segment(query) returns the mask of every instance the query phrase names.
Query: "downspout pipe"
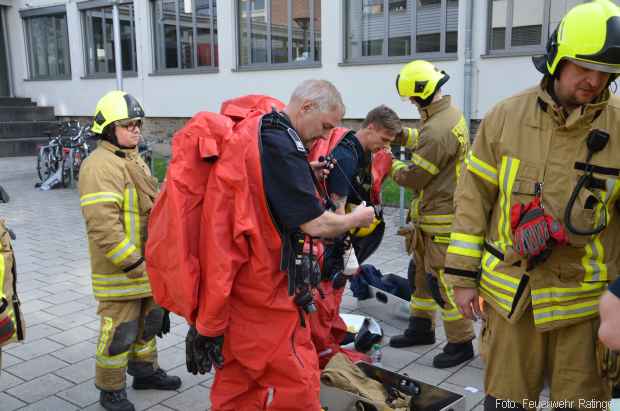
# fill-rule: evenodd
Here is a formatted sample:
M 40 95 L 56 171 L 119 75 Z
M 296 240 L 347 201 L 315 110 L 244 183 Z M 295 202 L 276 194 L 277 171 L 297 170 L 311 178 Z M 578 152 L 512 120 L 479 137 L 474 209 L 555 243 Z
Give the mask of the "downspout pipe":
M 119 0 L 112 0 L 113 10 L 113 27 L 114 49 L 115 59 L 116 81 L 118 90 L 123 90 L 122 58 L 121 45 L 120 27 L 119 6 Z
M 467 0 L 466 5 L 465 34 L 465 43 L 464 56 L 465 60 L 464 69 L 464 92 L 463 113 L 468 128 L 470 128 L 472 111 L 473 85 L 473 72 L 474 68 L 473 53 L 473 24 L 475 0 Z
M 13 75 L 13 70 L 11 57 L 10 42 L 8 28 L 8 20 L 7 15 L 8 7 L 4 7 L 0 6 L 0 16 L 2 29 L 3 33 L 0 33 L 4 39 L 6 59 L 6 65 L 8 81 L 9 93 L 9 97 L 15 97 L 15 89 Z

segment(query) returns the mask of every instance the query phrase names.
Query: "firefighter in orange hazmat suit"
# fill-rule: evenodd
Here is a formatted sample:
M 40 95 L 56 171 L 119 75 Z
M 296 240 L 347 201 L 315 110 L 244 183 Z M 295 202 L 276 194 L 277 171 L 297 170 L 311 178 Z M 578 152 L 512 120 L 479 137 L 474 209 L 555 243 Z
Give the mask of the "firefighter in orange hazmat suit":
M 297 86 L 285 110 L 248 118 L 236 125 L 233 136 L 222 149 L 212 169 L 207 188 L 211 204 L 204 212 L 201 227 L 201 247 L 206 247 L 209 257 L 200 263 L 207 275 L 195 327 L 190 328 L 186 341 L 188 370 L 194 373 L 208 372 L 213 364 L 217 369 L 211 396 L 212 410 L 319 410 L 319 374 L 317 357 L 311 338 L 306 316 L 315 309 L 309 277 L 316 276 L 317 263 L 304 245 L 304 237 L 334 237 L 352 228 L 370 225 L 374 214 L 373 208 L 363 206 L 344 216 L 327 211 L 316 196 L 313 171 L 308 162 L 306 147 L 337 125 L 344 113 L 344 106 L 339 93 L 331 83 L 321 80 L 308 80 Z

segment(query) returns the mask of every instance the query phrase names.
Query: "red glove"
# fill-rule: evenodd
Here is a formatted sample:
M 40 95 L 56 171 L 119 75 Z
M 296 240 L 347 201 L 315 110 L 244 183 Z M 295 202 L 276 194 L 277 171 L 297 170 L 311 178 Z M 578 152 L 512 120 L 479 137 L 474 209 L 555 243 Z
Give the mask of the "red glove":
M 8 315 L 2 315 L 0 318 L 0 344 L 1 344 L 7 341 L 12 337 L 15 332 L 15 328 L 11 319 Z
M 545 255 L 541 262 L 549 256 L 551 247 L 556 244 L 561 245 L 566 244 L 567 240 L 567 236 L 562 225 L 550 216 L 545 214 L 544 210 L 540 203 L 540 197 L 535 197 L 528 205 L 516 204 L 511 208 L 511 224 L 513 235 L 513 245 L 516 252 L 523 257 L 533 258 L 545 253 Z
M 544 211 L 540 205 L 539 197 L 537 197 L 527 205 L 519 204 L 514 205 L 511 210 L 511 224 L 513 232 L 513 245 L 516 252 L 523 257 L 536 256 L 542 253 L 547 247 L 547 243 L 550 236 Z

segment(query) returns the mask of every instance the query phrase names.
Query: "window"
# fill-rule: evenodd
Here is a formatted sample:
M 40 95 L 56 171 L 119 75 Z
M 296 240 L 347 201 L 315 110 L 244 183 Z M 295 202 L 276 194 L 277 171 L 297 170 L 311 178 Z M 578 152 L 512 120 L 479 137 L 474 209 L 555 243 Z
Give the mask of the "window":
M 153 0 L 152 5 L 153 20 L 154 24 L 155 64 L 157 72 L 164 72 L 168 70 L 188 70 L 211 71 L 218 66 L 218 48 L 216 0 Z
M 415 54 L 415 58 L 430 58 L 457 53 L 458 21 L 458 0 L 346 0 L 346 26 L 345 61 L 353 63 L 372 61 L 401 61 L 411 59 Z
M 382 0 L 365 0 L 364 2 L 362 11 L 364 15 L 368 15 L 369 14 L 373 15 L 382 14 L 383 12 L 384 1 Z
M 533 54 L 542 53 L 547 40 L 567 11 L 578 4 L 587 2 L 587 0 L 493 0 L 489 2 L 488 35 L 488 43 L 487 47 L 489 54 L 501 54 L 520 53 Z
M 113 25 L 112 6 L 96 7 L 92 6 L 102 3 L 83 2 L 78 4 L 79 9 L 81 10 L 86 70 L 88 76 L 105 76 L 116 73 L 116 62 Z M 135 24 L 134 5 L 126 2 L 119 5 L 120 36 L 121 60 L 123 73 L 137 73 Z
M 55 6 L 47 8 L 28 10 L 21 13 L 24 22 L 26 41 L 26 48 L 28 56 L 29 79 L 37 80 L 70 79 L 71 76 L 67 27 L 65 6 Z
M 389 11 L 392 12 L 405 12 L 407 9 L 407 0 L 389 0 Z
M 253 67 L 260 68 L 313 65 L 320 63 L 321 37 L 321 0 L 238 0 L 238 26 L 239 32 L 238 61 L 239 67 Z

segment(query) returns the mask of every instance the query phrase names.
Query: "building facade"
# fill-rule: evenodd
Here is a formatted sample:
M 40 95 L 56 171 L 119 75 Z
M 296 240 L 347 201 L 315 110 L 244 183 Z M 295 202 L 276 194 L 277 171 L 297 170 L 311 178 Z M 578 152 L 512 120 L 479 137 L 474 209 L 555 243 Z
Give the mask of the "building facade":
M 395 78 L 403 63 L 416 58 L 429 59 L 452 77 L 444 89 L 474 122 L 480 119 L 499 100 L 537 83 L 540 79 L 531 62 L 531 55 L 542 54 L 547 39 L 567 10 L 583 0 L 117 0 L 119 4 L 124 89 L 142 100 L 148 116 L 157 119 L 184 119 L 201 110 L 217 111 L 222 100 L 248 93 L 268 94 L 286 100 L 299 81 L 309 78 L 325 78 L 333 82 L 342 93 L 347 107 L 346 119 L 362 119 L 370 108 L 382 103 L 392 106 L 404 119 L 415 119 L 418 115 L 409 103 L 400 101 L 395 89 Z M 0 0 L 0 95 L 30 97 L 40 105 L 53 106 L 57 116 L 91 116 L 99 96 L 116 87 L 111 0 Z

